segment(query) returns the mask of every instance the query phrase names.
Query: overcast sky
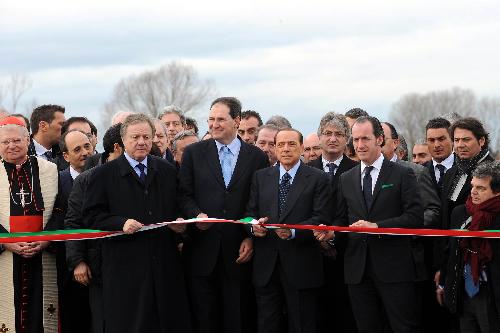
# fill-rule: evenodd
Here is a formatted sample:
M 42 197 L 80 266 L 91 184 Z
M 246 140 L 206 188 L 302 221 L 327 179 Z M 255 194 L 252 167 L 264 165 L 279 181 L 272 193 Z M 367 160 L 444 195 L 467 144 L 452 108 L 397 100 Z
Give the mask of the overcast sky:
M 221 96 L 237 96 L 245 108 L 259 111 L 265 120 L 273 114 L 282 114 L 289 118 L 294 126 L 306 133 L 314 131 L 322 114 L 328 111 L 344 112 L 353 107 L 360 107 L 386 120 L 392 104 L 405 93 L 447 89 L 456 86 L 472 89 L 479 96 L 499 97 L 500 51 L 500 3 L 496 1 L 316 1 L 240 1 L 136 1 L 87 0 L 83 1 L 20 1 L 0 0 L 0 81 L 15 73 L 27 74 L 33 81 L 33 86 L 24 102 L 35 98 L 39 104 L 52 103 L 65 105 L 69 116 L 85 115 L 99 124 L 101 107 L 110 97 L 114 85 L 120 78 L 176 60 L 194 66 L 202 78 L 213 79 Z M 197 121 L 205 123 L 207 112 L 202 111 Z

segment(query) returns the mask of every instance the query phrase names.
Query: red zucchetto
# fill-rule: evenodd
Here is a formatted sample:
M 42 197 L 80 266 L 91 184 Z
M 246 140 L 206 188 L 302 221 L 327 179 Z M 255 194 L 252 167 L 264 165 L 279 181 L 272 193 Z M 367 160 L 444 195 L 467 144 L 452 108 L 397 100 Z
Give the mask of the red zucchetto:
M 26 127 L 23 121 L 18 118 L 14 116 L 9 116 L 2 119 L 0 119 L 0 126 L 9 125 L 9 124 L 21 126 Z

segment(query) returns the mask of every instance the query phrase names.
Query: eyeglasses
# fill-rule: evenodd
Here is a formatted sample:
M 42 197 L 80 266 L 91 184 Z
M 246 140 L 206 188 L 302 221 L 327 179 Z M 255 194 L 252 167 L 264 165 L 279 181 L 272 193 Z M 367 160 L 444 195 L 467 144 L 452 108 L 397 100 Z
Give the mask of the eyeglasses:
M 23 140 L 24 139 L 19 138 L 17 139 L 11 139 L 5 140 L 0 142 L 3 146 L 7 147 L 10 143 L 12 143 L 16 146 L 20 146 Z
M 345 136 L 344 133 L 338 131 L 334 132 L 330 131 L 326 131 L 321 134 L 326 137 L 331 137 L 333 136 L 337 138 L 341 138 Z

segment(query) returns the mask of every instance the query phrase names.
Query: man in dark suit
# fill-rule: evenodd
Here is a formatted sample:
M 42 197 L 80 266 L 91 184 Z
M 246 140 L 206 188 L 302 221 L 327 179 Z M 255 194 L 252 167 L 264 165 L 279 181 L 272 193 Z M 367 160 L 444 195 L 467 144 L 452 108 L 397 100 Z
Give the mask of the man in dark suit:
M 126 235 L 104 240 L 102 244 L 102 269 L 104 321 L 106 332 L 191 332 L 187 297 L 179 252 L 177 251 L 174 232 L 182 232 L 184 225 L 176 225 L 138 232 L 143 226 L 164 221 L 174 221 L 180 213 L 177 207 L 177 181 L 175 167 L 166 161 L 149 155 L 153 142 L 155 127 L 150 118 L 142 114 L 134 114 L 127 117 L 121 128 L 121 135 L 125 149 L 124 155 L 95 169 L 94 173 L 89 182 L 84 204 L 83 213 L 87 225 L 99 230 L 123 231 Z
M 301 163 L 300 159 L 303 149 L 302 133 L 292 129 L 283 129 L 276 134 L 276 151 L 280 165 L 257 171 L 253 179 L 251 193 L 247 211 L 247 215 L 257 218 L 263 225 L 255 225 L 252 230 L 255 237 L 254 251 L 253 280 L 257 297 L 258 315 L 258 333 L 279 333 L 283 305 L 286 303 L 289 332 L 318 332 L 318 300 L 319 288 L 324 284 L 323 265 L 320 249 L 311 230 L 267 229 L 264 223 L 304 224 L 309 225 L 328 224 L 331 219 L 331 191 L 326 174 Z
M 61 247 L 60 256 L 61 265 L 66 268 L 60 282 L 61 314 L 63 331 L 72 332 L 80 332 L 85 333 L 89 331 L 90 327 L 90 312 L 88 300 L 88 290 L 83 282 L 78 280 L 79 272 L 83 273 L 88 271 L 88 264 L 82 261 L 78 266 L 69 268 L 66 264 L 66 251 L 65 247 L 66 243 L 56 244 Z M 84 133 L 77 130 L 71 130 L 64 133 L 61 138 L 60 146 L 64 159 L 70 165 L 64 170 L 59 172 L 59 186 L 58 197 L 64 208 L 63 216 L 67 211 L 67 207 L 68 199 L 72 190 L 74 179 L 82 172 L 87 158 L 92 154 L 93 150 L 89 137 Z
M 383 332 L 389 325 L 393 332 L 420 332 L 421 326 L 417 313 L 415 279 L 416 277 L 410 237 L 402 236 L 381 236 L 353 233 L 349 233 L 345 257 L 345 281 L 348 285 L 351 303 L 358 329 L 361 333 L 366 332 Z M 381 152 L 381 147 L 384 143 L 384 134 L 380 123 L 375 117 L 362 117 L 357 119 L 352 128 L 352 136 L 357 155 L 362 163 L 341 175 L 337 196 L 338 202 L 335 225 L 372 228 L 384 227 L 391 228 L 417 228 L 423 225 L 423 211 L 414 172 L 410 169 L 385 159 Z M 324 241 L 326 233 L 316 232 L 317 240 Z
M 61 130 L 65 120 L 64 114 L 65 112 L 65 108 L 58 105 L 42 105 L 35 108 L 32 113 L 30 119 L 31 130 L 32 136 L 28 151 L 28 155 L 36 156 L 57 164 L 59 172 L 68 166 L 61 157 L 61 153 L 59 147 L 59 142 L 62 134 Z
M 428 146 L 432 159 L 423 165 L 428 169 L 434 184 L 438 192 L 440 196 L 445 173 L 455 165 L 455 155 L 453 152 L 453 143 L 449 132 L 449 128 L 451 125 L 449 121 L 443 118 L 433 118 L 426 124 L 426 138 Z
M 321 304 L 320 311 L 323 314 L 320 317 L 320 332 L 327 332 L 331 331 L 331 323 L 332 319 L 337 323 L 336 328 L 343 332 L 356 332 L 354 317 L 349 303 L 349 299 L 347 289 L 343 279 L 344 271 L 344 263 L 343 259 L 347 236 L 340 233 L 334 243 L 325 241 L 320 243 L 323 250 L 325 269 L 325 283 L 323 295 L 320 300 Z M 308 165 L 322 170 L 327 173 L 332 189 L 332 196 L 333 208 L 336 203 L 336 197 L 337 185 L 341 174 L 360 163 L 354 161 L 347 157 L 344 153 L 350 133 L 350 127 L 344 115 L 329 112 L 322 117 L 318 130 L 319 142 L 321 149 L 321 154 L 319 158 L 308 163 Z M 330 225 L 333 221 L 328 222 Z
M 269 165 L 267 157 L 259 148 L 245 143 L 237 135 L 241 111 L 241 103 L 234 97 L 223 97 L 215 100 L 211 106 L 208 124 L 213 138 L 189 145 L 185 150 L 179 174 L 181 204 L 185 217 L 206 217 L 232 219 L 236 220 L 244 217 L 245 210 L 249 195 L 251 180 L 254 172 Z M 252 331 L 248 310 L 251 294 L 248 289 L 250 268 L 248 263 L 253 253 L 253 244 L 244 227 L 236 224 L 214 224 L 200 223 L 187 228 L 192 240 L 191 244 L 183 249 L 187 265 L 187 271 L 195 328 L 197 332 L 236 332 Z

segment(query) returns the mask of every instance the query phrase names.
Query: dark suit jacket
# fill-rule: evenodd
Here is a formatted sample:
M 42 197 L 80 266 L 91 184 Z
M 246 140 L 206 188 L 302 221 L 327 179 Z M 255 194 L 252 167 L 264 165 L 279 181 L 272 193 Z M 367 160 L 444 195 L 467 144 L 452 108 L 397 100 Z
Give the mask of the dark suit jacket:
M 276 223 L 313 225 L 326 224 L 331 221 L 331 189 L 328 183 L 328 176 L 324 173 L 306 165 L 301 164 L 295 176 L 288 195 L 284 212 L 279 216 L 278 196 L 279 192 L 279 167 L 270 167 L 256 172 L 252 182 L 252 187 L 246 215 L 256 218 L 269 217 L 269 223 Z M 275 268 L 278 259 L 290 283 L 297 289 L 315 288 L 323 285 L 323 263 L 319 245 L 310 230 L 295 230 L 295 238 L 290 240 L 281 240 L 271 228 L 265 237 L 254 237 L 254 246 L 253 280 L 255 285 L 261 287 L 267 285 Z
M 102 272 L 105 330 L 112 332 L 124 332 L 133 327 L 150 332 L 179 332 L 190 331 L 189 313 L 180 256 L 176 246 L 174 232 L 169 228 L 165 227 L 107 239 L 102 242 Z M 89 181 L 83 208 L 83 215 L 87 225 L 99 230 L 122 230 L 127 219 L 134 219 L 146 225 L 159 222 L 175 220 L 179 215 L 177 203 L 177 180 L 175 168 L 165 160 L 152 156 L 147 156 L 147 174 L 144 185 L 123 154 L 122 156 L 95 169 Z M 122 297 L 126 289 L 128 297 Z M 150 319 L 158 317 L 158 321 Z
M 73 184 L 73 179 L 72 179 L 69 167 L 59 172 L 59 191 L 58 193 L 61 197 L 62 202 L 64 203 L 66 209 L 68 199 L 72 190 Z
M 179 175 L 180 204 L 185 217 L 190 218 L 196 217 L 199 213 L 204 213 L 213 218 L 221 218 L 237 220 L 244 217 L 250 191 L 251 180 L 255 171 L 270 166 L 267 157 L 258 147 L 247 144 L 240 139 L 241 147 L 237 161 L 231 180 L 227 189 L 224 182 L 215 140 L 211 139 L 192 144 L 185 149 Z M 227 273 L 233 276 L 244 277 L 247 265 L 235 264 L 242 240 L 248 236 L 243 226 L 234 224 L 215 224 L 205 231 L 200 230 L 194 226 L 190 226 L 189 231 L 192 238 L 191 246 L 187 247 L 184 253 L 188 267 L 188 272 L 195 276 L 207 276 L 215 269 L 218 256 L 221 249 Z
M 97 166 L 103 164 L 102 159 L 102 153 L 97 153 L 88 157 L 86 161 L 84 169 L 87 170 L 88 170 Z
M 436 178 L 433 162 L 432 160 L 431 160 L 427 162 L 422 165 L 427 169 L 430 174 L 432 182 L 434 186 L 437 190 L 439 196 L 441 197 L 441 189 L 438 185 Z M 453 166 L 455 166 L 456 158 L 454 163 Z
M 58 171 L 60 171 L 64 170 L 69 167 L 69 163 L 62 157 L 62 153 L 60 149 L 59 145 L 54 145 L 52 148 L 52 159 L 49 161 L 54 163 L 57 165 Z M 28 147 L 28 155 L 34 156 L 38 156 L 36 154 L 36 150 L 32 138 Z
M 361 188 L 361 169 L 360 164 L 341 175 L 338 191 L 338 204 L 334 225 L 347 226 L 359 220 L 365 220 L 377 223 L 379 227 L 396 228 L 418 228 L 423 226 L 423 211 L 416 180 L 413 170 L 384 159 L 373 193 L 373 201 L 369 211 L 365 204 Z M 349 284 L 356 284 L 362 282 L 368 257 L 371 262 L 371 266 L 378 279 L 384 282 L 409 282 L 415 280 L 415 265 L 412 255 L 411 238 L 404 236 L 381 236 L 353 233 L 349 233 L 347 247 L 344 258 L 345 266 L 345 282 Z

